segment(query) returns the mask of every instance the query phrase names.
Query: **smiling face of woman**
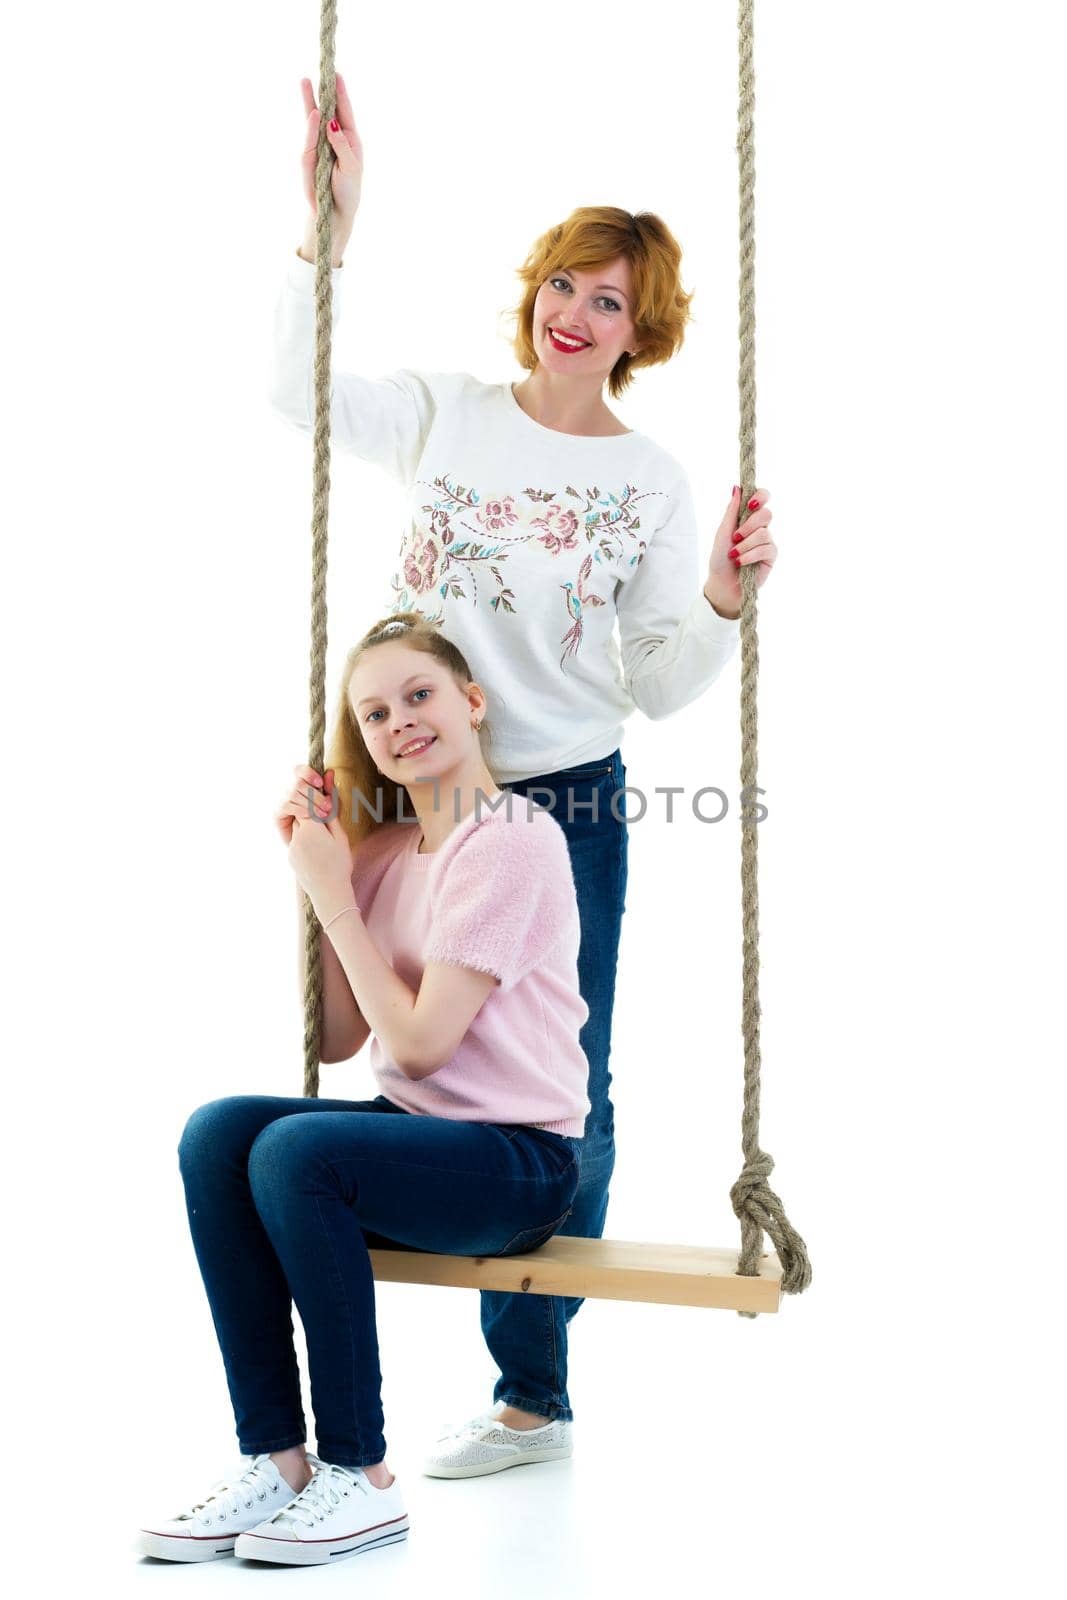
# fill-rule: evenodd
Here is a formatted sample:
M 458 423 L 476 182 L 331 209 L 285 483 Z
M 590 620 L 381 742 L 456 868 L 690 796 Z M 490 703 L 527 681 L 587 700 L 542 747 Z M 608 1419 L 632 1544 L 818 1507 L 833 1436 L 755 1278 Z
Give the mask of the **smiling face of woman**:
M 541 284 L 534 302 L 532 336 L 539 361 L 548 372 L 606 379 L 623 353 L 637 352 L 633 314 L 632 270 L 628 259 L 621 257 L 591 272 L 559 270 Z M 581 342 L 577 345 L 552 338 L 553 332 Z

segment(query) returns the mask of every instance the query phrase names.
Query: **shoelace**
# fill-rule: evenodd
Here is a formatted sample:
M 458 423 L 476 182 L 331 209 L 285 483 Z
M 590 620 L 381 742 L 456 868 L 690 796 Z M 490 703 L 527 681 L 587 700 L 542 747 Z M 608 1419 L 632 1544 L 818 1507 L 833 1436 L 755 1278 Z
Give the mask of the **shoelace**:
M 446 1422 L 443 1426 L 443 1431 L 438 1437 L 438 1442 L 445 1439 L 458 1438 L 496 1424 L 498 1420 L 493 1414 L 487 1413 L 475 1418 L 459 1423 Z
M 272 1525 L 311 1528 L 316 1521 L 322 1521 L 355 1487 L 365 1494 L 369 1493 L 363 1473 L 358 1469 L 349 1469 L 333 1464 L 322 1463 L 316 1469 L 313 1477 L 305 1489 L 271 1519 Z
M 487 1428 L 497 1427 L 507 1431 L 507 1425 L 502 1423 L 498 1415 L 490 1412 L 460 1424 L 445 1423 L 444 1429 L 437 1442 L 454 1439 L 461 1439 L 466 1436 L 478 1433 Z
M 262 1456 L 257 1458 L 234 1479 L 221 1479 L 204 1498 L 174 1520 L 200 1520 L 209 1524 L 214 1514 L 224 1521 L 228 1515 L 237 1516 L 241 1505 L 250 1508 L 256 1500 L 264 1501 L 269 1497 L 265 1491 L 274 1488 L 263 1471 L 263 1464 L 270 1456 Z M 250 1490 L 255 1499 L 248 1498 Z M 210 1507 L 210 1511 L 205 1515 L 205 1510 Z

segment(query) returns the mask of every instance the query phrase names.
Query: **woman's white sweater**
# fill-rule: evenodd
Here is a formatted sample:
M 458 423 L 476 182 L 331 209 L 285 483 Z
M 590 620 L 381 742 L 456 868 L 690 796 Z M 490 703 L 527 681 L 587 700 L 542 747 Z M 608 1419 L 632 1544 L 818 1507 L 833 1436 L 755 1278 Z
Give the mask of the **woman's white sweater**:
M 500 784 L 555 772 L 611 754 L 634 707 L 659 720 L 691 702 L 712 684 L 738 644 L 740 622 L 719 616 L 704 596 L 692 496 L 685 472 L 673 457 L 642 432 L 592 438 L 562 433 L 535 422 L 518 406 L 509 381 L 489 385 L 464 372 L 440 373 L 404 369 L 374 380 L 334 370 L 331 395 L 331 438 L 335 445 L 382 467 L 404 486 L 409 504 L 390 590 L 374 613 L 414 609 L 435 620 L 466 658 L 488 698 L 489 766 Z M 277 306 L 270 400 L 277 413 L 304 430 L 313 428 L 314 265 L 293 254 Z M 340 312 L 343 268 L 331 272 L 334 324 Z

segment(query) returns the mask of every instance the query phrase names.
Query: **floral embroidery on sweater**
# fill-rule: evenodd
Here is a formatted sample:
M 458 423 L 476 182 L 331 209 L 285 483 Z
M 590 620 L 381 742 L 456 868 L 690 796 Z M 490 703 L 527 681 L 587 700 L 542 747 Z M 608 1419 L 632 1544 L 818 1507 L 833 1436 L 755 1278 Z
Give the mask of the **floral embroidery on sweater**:
M 447 598 L 479 604 L 479 580 L 496 585 L 487 600 L 491 611 L 515 613 L 520 604 L 502 569 L 514 545 L 540 549 L 563 577 L 561 609 L 568 626 L 561 636 L 561 666 L 580 649 L 585 608 L 605 605 L 605 599 L 590 586 L 596 567 L 616 576 L 619 569 L 639 567 L 647 549 L 634 508 L 646 496 L 627 483 L 618 494 L 592 486 L 582 492 L 568 485 L 563 493 L 576 504 L 560 504 L 555 491 L 532 488 L 488 498 L 442 474 L 426 485 L 435 498 L 420 508 L 426 523 L 415 522 L 401 540 L 398 570 L 393 574 L 394 612 L 417 608 L 432 621 L 442 621 Z M 426 607 L 439 600 L 436 613 Z

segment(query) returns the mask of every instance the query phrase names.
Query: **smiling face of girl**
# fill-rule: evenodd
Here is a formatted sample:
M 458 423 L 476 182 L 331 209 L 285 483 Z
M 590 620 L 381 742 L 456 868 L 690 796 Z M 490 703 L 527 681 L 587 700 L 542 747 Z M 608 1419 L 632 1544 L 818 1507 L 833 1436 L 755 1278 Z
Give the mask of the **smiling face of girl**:
M 486 706 L 485 695 L 477 684 L 471 682 L 465 693 L 450 670 L 434 656 L 396 641 L 369 648 L 360 658 L 349 679 L 348 698 L 369 753 L 382 774 L 405 786 L 416 781 L 455 775 L 460 781 L 485 768 L 478 736 L 472 725 L 482 721 Z
M 633 290 L 631 265 L 623 256 L 591 272 L 559 270 L 542 283 L 534 301 L 532 335 L 539 362 L 550 372 L 606 379 L 621 356 L 637 349 L 633 316 Z

